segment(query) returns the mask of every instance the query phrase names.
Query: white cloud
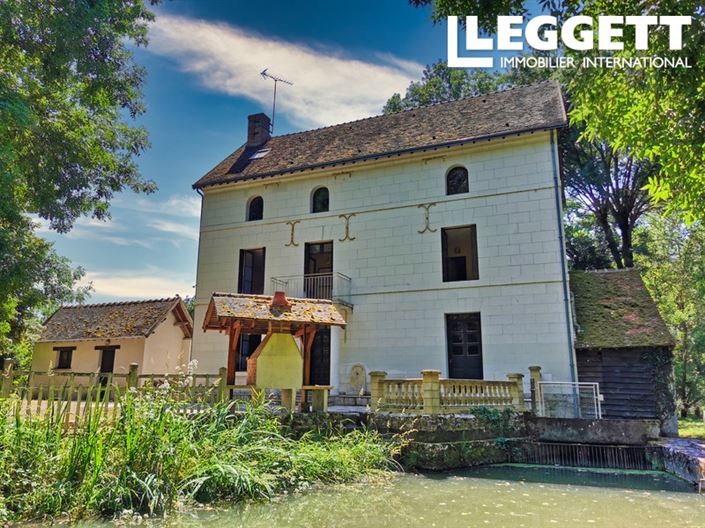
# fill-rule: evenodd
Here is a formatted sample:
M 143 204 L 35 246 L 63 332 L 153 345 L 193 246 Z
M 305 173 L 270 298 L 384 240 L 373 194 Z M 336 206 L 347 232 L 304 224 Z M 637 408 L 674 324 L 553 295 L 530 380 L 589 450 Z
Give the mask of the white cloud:
M 79 217 L 74 223 L 73 231 L 82 227 L 87 229 L 96 228 L 107 230 L 119 231 L 125 229 L 112 219 L 104 220 L 88 217 Z M 49 221 L 42 218 L 37 215 L 29 215 L 37 226 L 36 232 L 41 233 L 57 233 L 50 228 Z
M 90 228 L 84 228 L 77 226 L 64 236 L 71 239 L 86 240 L 90 240 L 109 243 L 121 246 L 140 246 L 146 248 L 151 248 L 153 245 L 151 241 L 133 236 L 134 237 L 127 237 L 116 235 L 108 234 L 100 230 L 93 230 Z
M 422 65 L 387 54 L 376 54 L 379 64 L 346 57 L 337 51 L 316 49 L 300 44 L 263 36 L 224 24 L 168 15 L 160 13 L 150 29 L 150 45 L 147 49 L 154 53 L 175 58 L 185 71 L 195 74 L 206 87 L 235 96 L 242 96 L 258 102 L 267 108 L 271 105 L 272 85 L 261 79 L 259 73 L 264 68 L 293 81 L 295 86 L 281 86 L 277 100 L 277 109 L 285 113 L 296 124 L 303 127 L 328 125 L 358 119 L 379 113 L 386 100 L 395 92 L 403 92 L 411 81 L 420 77 Z
M 92 283 L 94 290 L 93 295 L 102 297 L 140 299 L 170 297 L 178 294 L 183 297 L 192 296 L 194 292 L 193 281 L 183 277 L 178 277 L 160 268 L 152 267 L 144 270 L 87 272 L 82 281 L 83 284 Z
M 179 236 L 197 241 L 199 237 L 199 230 L 198 226 L 185 224 L 163 220 L 156 220 L 149 223 L 148 226 L 154 229 L 171 234 L 175 234 Z
M 177 217 L 200 218 L 201 199 L 195 195 L 174 195 L 162 201 L 155 196 L 147 197 L 139 196 L 135 197 L 131 196 L 120 195 L 113 200 L 113 205 L 118 208 L 122 208 L 145 213 L 159 213 Z

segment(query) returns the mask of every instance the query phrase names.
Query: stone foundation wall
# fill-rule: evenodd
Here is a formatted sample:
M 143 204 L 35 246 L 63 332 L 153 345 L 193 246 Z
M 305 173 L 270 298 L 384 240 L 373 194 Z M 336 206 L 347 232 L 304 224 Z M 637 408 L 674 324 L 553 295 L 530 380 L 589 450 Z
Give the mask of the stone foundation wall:
M 431 470 L 449 470 L 495 463 L 509 462 L 512 458 L 511 451 L 522 445 L 540 442 L 633 446 L 647 446 L 647 456 L 655 469 L 662 469 L 694 483 L 705 474 L 705 458 L 697 458 L 691 453 L 695 447 L 691 444 L 683 445 L 666 441 L 654 442 L 659 436 L 659 420 L 586 420 L 536 417 L 528 413 L 479 409 L 475 414 L 451 415 L 416 415 L 396 413 L 330 413 L 282 414 L 282 425 L 297 436 L 312 430 L 343 432 L 365 427 L 387 436 L 400 435 L 407 441 L 400 460 L 406 469 Z M 705 457 L 705 447 L 700 447 L 699 457 Z
M 650 441 L 659 439 L 660 420 L 610 419 L 595 420 L 583 419 L 549 418 L 527 415 L 526 423 L 529 436 L 539 441 L 553 442 L 594 444 L 631 445 L 645 445 Z

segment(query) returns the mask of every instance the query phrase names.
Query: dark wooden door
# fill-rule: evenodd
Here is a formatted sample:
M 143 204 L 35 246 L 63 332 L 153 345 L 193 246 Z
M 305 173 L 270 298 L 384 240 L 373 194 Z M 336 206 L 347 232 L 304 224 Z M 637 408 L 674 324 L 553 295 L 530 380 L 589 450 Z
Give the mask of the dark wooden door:
M 310 383 L 320 385 L 330 385 L 330 328 L 318 330 L 314 338 L 311 350 L 311 360 Z
M 108 347 L 102 349 L 101 353 L 100 370 L 101 375 L 100 380 L 101 385 L 105 386 L 107 383 L 109 377 L 105 374 L 110 374 L 114 372 L 114 367 L 116 348 Z
M 483 379 L 482 349 L 481 338 L 481 322 L 479 313 L 470 313 L 466 314 L 446 314 L 447 347 L 448 351 L 449 377 L 465 379 Z
M 100 372 L 103 373 L 112 373 L 114 369 L 114 364 L 116 348 L 104 348 L 101 355 Z

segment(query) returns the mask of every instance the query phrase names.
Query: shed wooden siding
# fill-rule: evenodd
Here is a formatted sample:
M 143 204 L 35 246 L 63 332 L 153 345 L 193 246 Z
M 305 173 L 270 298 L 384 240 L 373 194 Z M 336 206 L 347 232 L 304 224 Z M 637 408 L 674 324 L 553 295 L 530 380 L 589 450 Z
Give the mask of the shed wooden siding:
M 578 375 L 580 382 L 596 382 L 600 384 L 600 390 L 604 397 L 602 404 L 603 416 L 607 418 L 658 418 L 656 390 L 656 368 L 652 362 L 643 360 L 648 351 L 640 348 L 625 348 L 623 349 L 579 349 L 577 353 Z

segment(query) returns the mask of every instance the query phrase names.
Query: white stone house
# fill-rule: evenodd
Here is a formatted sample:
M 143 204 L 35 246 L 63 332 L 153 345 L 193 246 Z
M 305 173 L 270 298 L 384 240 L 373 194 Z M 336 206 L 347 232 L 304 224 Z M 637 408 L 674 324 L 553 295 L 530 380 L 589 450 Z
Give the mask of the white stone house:
M 270 137 L 270 121 L 265 114 L 249 116 L 247 142 L 193 185 L 203 195 L 202 202 L 196 294 L 195 331 L 192 354 L 202 372 L 215 372 L 227 363 L 227 336 L 200 330 L 212 292 L 265 293 L 283 290 L 290 297 L 332 298 L 347 322 L 347 328 L 317 333 L 311 368 L 312 383 L 331 384 L 344 394 L 365 390 L 369 371 L 384 370 L 392 377 L 418 377 L 420 369 L 440 369 L 446 377 L 502 379 L 510 372 L 528 373 L 529 365 L 541 365 L 544 379 L 575 381 L 577 376 L 562 227 L 560 178 L 556 134 L 568 122 L 558 84 L 544 83 L 298 133 Z M 237 379 L 244 382 L 245 359 L 257 346 L 250 336 L 238 344 Z

